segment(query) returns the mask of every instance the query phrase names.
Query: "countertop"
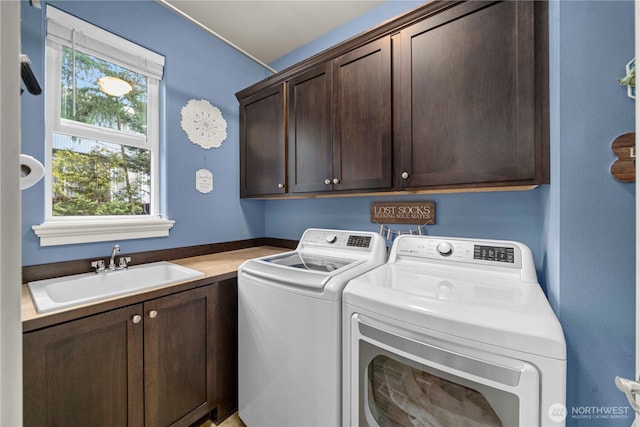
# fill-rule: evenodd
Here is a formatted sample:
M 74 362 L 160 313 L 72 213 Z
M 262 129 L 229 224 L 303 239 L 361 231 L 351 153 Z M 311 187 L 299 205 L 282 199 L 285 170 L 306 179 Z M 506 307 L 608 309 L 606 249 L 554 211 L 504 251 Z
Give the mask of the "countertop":
M 128 305 L 139 303 L 145 300 L 160 297 L 210 283 L 226 280 L 236 277 L 239 266 L 246 260 L 289 251 L 291 249 L 269 246 L 256 247 L 174 260 L 169 261 L 205 273 L 205 275 L 194 280 L 180 282 L 165 286 L 146 290 L 121 296 L 42 314 L 38 314 L 32 301 L 27 285 L 22 285 L 22 315 L 23 331 L 26 332 L 44 327 Z

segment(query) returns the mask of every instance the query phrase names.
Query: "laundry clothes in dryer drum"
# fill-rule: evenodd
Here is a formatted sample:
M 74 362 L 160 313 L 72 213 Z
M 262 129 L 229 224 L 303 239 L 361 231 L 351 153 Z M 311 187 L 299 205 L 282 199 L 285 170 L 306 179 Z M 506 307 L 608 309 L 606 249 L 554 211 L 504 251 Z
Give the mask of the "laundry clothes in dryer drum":
M 368 368 L 368 405 L 375 419 L 382 425 L 405 427 L 429 427 L 437 425 L 465 426 L 470 427 L 502 427 L 502 422 L 484 396 L 476 390 L 446 380 L 441 377 L 410 366 L 388 357 L 380 355 L 374 358 Z

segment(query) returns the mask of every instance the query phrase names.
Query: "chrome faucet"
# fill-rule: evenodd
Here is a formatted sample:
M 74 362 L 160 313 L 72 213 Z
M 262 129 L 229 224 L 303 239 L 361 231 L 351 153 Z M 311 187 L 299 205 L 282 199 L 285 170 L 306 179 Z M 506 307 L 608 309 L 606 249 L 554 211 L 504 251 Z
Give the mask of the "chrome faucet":
M 112 250 L 110 257 L 109 267 L 108 265 L 109 270 L 115 270 L 116 268 L 115 260 L 115 256 L 120 253 L 120 249 L 119 245 L 115 245 Z
M 126 269 L 131 261 L 131 257 L 125 256 L 119 258 L 119 262 L 117 266 L 115 262 L 116 255 L 120 254 L 120 246 L 116 244 L 113 248 L 111 253 L 108 267 L 105 267 L 105 260 L 99 259 L 101 260 L 92 261 L 91 265 L 95 270 L 96 273 L 101 273 L 109 271 L 119 270 Z

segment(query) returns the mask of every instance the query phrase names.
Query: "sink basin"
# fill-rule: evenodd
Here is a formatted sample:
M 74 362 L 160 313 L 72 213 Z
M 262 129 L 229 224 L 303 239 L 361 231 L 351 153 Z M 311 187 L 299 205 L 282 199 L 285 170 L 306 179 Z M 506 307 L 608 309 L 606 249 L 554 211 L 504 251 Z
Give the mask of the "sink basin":
M 101 300 L 117 296 L 188 280 L 203 276 L 204 273 L 165 261 L 134 266 L 123 270 L 118 270 L 101 273 L 88 273 L 30 282 L 28 286 L 37 311 L 41 313 Z

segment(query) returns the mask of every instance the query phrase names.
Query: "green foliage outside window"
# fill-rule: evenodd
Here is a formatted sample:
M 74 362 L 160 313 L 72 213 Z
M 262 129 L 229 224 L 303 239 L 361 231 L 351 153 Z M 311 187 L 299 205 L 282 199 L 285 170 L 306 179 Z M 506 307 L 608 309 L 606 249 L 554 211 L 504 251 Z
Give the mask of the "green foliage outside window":
M 149 151 L 127 147 L 124 154 L 95 144 L 87 154 L 68 149 L 56 150 L 53 157 L 52 172 L 54 177 L 53 188 L 53 216 L 131 215 L 149 214 L 144 197 L 148 192 L 149 160 Z M 124 176 L 125 170 L 128 172 L 135 171 L 142 179 L 131 179 L 130 175 Z
M 148 214 L 150 187 L 150 150 L 73 136 L 57 134 L 53 139 L 52 189 L 53 193 L 52 208 L 54 216 L 135 215 Z M 147 77 L 79 51 L 72 53 L 71 49 L 64 48 L 61 75 L 61 118 L 130 135 L 146 136 Z M 98 85 L 98 79 L 105 76 L 117 77 L 129 83 L 133 90 L 122 96 L 112 96 L 103 92 Z

